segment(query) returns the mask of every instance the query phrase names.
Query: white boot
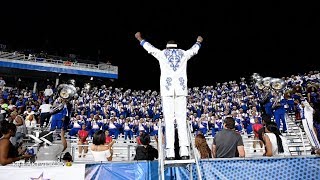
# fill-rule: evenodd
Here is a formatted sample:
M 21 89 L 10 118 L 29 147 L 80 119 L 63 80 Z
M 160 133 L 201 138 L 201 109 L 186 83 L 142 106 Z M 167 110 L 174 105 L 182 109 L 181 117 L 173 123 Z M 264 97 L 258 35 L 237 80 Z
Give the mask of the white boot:
M 185 156 L 189 156 L 189 150 L 187 146 L 181 146 L 180 149 L 180 155 L 181 157 Z
M 166 158 L 169 159 L 173 160 L 175 157 L 175 152 L 173 148 L 172 149 L 170 148 L 171 149 L 166 149 Z

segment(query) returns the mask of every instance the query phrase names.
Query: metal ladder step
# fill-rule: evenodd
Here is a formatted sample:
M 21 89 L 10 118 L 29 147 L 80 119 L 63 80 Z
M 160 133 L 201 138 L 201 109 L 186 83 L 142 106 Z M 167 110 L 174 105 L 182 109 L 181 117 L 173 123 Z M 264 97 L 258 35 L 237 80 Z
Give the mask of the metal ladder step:
M 202 180 L 202 176 L 199 164 L 199 160 L 197 158 L 195 151 L 194 138 L 191 132 L 189 123 L 187 123 L 188 138 L 190 142 L 189 151 L 190 154 L 189 155 L 190 159 L 184 160 L 166 160 L 164 156 L 164 151 L 163 147 L 161 148 L 159 148 L 159 171 L 160 177 L 159 175 L 159 180 L 164 180 L 164 171 L 166 168 L 173 167 L 183 167 L 190 170 L 190 179 L 192 179 L 192 164 L 195 164 L 196 166 L 196 170 L 198 175 L 198 179 L 201 180 Z M 160 145 L 162 142 L 162 135 L 163 137 L 162 130 L 162 126 L 160 125 L 161 128 L 158 131 L 158 138 Z
M 195 159 L 190 159 L 186 160 L 164 160 L 165 167 L 176 167 L 185 166 L 192 163 L 196 163 Z

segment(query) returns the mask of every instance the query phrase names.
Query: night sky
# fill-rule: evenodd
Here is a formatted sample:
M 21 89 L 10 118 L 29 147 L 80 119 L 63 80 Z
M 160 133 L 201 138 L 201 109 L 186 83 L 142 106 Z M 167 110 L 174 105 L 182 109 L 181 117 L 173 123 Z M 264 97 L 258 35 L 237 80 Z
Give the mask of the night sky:
M 137 89 L 159 89 L 160 72 L 158 62 L 141 47 L 133 35 L 139 30 L 147 40 L 160 49 L 164 48 L 167 41 L 172 39 L 177 41 L 182 49 L 186 49 L 192 46 L 198 35 L 203 36 L 204 41 L 198 55 L 189 60 L 188 69 L 188 87 L 207 85 L 213 85 L 217 82 L 236 80 L 243 76 L 250 76 L 253 72 L 257 72 L 264 76 L 277 77 L 315 70 L 319 70 L 319 32 L 320 12 L 317 5 L 310 2 L 303 2 L 287 4 L 279 4 L 279 2 L 261 2 L 225 1 L 221 2 L 207 1 L 151 1 L 144 0 L 128 1 L 103 1 L 99 2 L 91 1 L 78 1 L 68 4 L 56 1 L 47 2 L 43 1 L 11 1 L 1 3 L 0 43 L 4 42 L 14 48 L 35 48 L 57 53 L 70 52 L 91 59 L 98 59 L 103 63 L 107 59 L 114 65 L 119 66 L 119 79 L 114 82 L 116 86 Z

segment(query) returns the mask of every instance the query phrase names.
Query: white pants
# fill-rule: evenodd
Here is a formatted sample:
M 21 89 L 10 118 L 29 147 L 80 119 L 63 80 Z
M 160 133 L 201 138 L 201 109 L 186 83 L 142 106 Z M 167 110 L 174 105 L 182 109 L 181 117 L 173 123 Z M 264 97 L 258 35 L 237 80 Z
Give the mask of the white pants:
M 306 117 L 302 119 L 302 123 L 307 136 L 309 141 L 310 141 L 311 145 L 316 148 L 320 148 L 319 142 L 317 138 L 317 136 L 314 130 L 313 121 L 313 116 L 314 110 L 307 101 L 302 101 L 302 102 L 304 105 L 305 106 L 302 112 L 304 113 L 304 117 Z M 303 118 L 303 115 L 302 116 Z
M 304 130 L 308 138 L 308 139 L 313 147 L 320 148 L 320 146 L 319 142 L 317 138 L 317 136 L 314 130 L 313 123 L 313 118 L 311 117 L 307 117 L 304 119 L 302 119 L 302 123 L 304 128 Z
M 174 120 L 176 120 L 180 150 L 180 156 L 187 156 L 189 155 L 187 146 L 189 146 L 188 132 L 187 127 L 187 100 L 186 96 L 164 96 L 166 97 L 162 97 L 162 102 L 163 114 L 165 125 L 165 131 L 166 147 L 168 151 L 167 153 L 167 157 L 174 157 L 174 149 L 175 133 L 174 124 L 175 126 Z

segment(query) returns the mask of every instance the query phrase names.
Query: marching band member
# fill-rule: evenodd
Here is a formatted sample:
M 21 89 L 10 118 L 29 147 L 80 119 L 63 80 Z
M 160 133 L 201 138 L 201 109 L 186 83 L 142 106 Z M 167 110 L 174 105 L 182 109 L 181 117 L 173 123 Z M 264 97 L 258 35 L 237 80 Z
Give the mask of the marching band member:
M 303 113 L 305 114 L 301 116 L 306 118 L 302 119 L 302 123 L 307 136 L 311 144 L 314 148 L 320 148 L 320 144 L 314 129 L 313 122 L 313 117 L 315 110 L 309 103 L 305 98 L 301 98 L 302 104 L 304 108 Z
M 187 61 L 192 57 L 197 54 L 203 40 L 202 36 L 198 36 L 197 41 L 189 50 L 185 51 L 181 49 L 178 49 L 177 44 L 171 40 L 167 44 L 166 49 L 162 50 L 157 49 L 144 39 L 142 37 L 140 32 L 136 32 L 135 36 L 139 41 L 141 46 L 158 60 L 160 64 L 161 72 L 160 88 L 160 92 L 162 99 L 163 110 L 165 121 L 166 130 L 165 131 L 167 155 L 167 159 L 174 159 L 175 155 L 174 150 L 174 130 L 174 120 L 176 120 L 178 132 L 180 149 L 180 156 L 184 159 L 188 159 L 189 155 L 188 147 L 190 144 L 187 133 L 187 119 L 186 114 L 188 89 L 187 86 Z

